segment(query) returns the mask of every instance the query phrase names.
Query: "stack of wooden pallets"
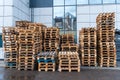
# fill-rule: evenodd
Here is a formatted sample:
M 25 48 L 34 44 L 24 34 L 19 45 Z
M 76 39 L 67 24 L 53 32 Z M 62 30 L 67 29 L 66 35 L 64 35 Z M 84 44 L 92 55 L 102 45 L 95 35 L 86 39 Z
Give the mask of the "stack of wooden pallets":
M 17 68 L 17 64 L 18 50 L 18 42 L 17 41 L 18 37 L 16 31 L 17 30 L 13 27 L 3 27 L 3 32 L 2 36 L 4 48 L 4 53 L 5 57 L 4 61 L 5 59 L 6 68 Z
M 78 51 L 78 45 L 74 43 L 74 35 L 72 34 L 63 34 L 61 37 L 61 51 Z
M 44 49 L 45 53 L 47 51 L 58 51 L 59 47 L 59 42 L 60 44 L 59 38 L 60 40 L 59 35 L 59 29 L 55 27 L 48 27 L 50 28 L 46 28 L 44 32 Z
M 36 32 L 35 32 L 32 30 L 26 30 L 22 29 L 20 30 L 19 31 L 19 36 L 18 37 L 19 41 L 18 39 L 19 45 L 19 55 L 18 64 L 19 62 L 18 66 L 18 70 L 33 70 L 34 68 L 34 60 L 33 55 L 38 53 L 39 51 L 39 46 L 40 46 L 38 41 L 39 41 L 40 34 Z
M 100 13 L 97 17 L 96 21 L 97 25 L 98 35 L 97 33 L 98 39 L 98 65 L 101 67 L 115 67 L 116 65 L 116 53 L 115 40 L 114 42 L 115 38 L 115 28 L 114 30 L 115 26 L 115 14 L 113 13 Z
M 18 38 L 19 46 L 19 50 L 18 65 L 18 70 L 32 70 L 34 69 L 35 61 L 33 56 L 36 54 L 39 54 L 37 53 L 42 52 L 43 46 L 42 47 L 43 43 L 43 33 L 45 27 L 47 27 L 43 25 L 38 23 L 28 23 L 27 28 L 20 27 L 23 26 L 25 25 L 21 23 L 21 24 L 22 25 L 18 26 L 17 30 L 19 34 Z M 17 23 L 16 24 L 17 26 Z
M 55 71 L 56 67 L 56 52 L 41 52 L 41 53 L 37 55 L 38 67 L 38 71 Z
M 68 51 L 68 52 L 61 51 L 60 53 L 59 51 L 58 58 L 59 62 L 59 66 L 58 66 L 60 73 L 62 71 L 66 71 L 66 70 L 70 72 L 72 71 L 76 71 L 80 72 L 80 61 L 79 56 L 77 52 L 72 52 Z
M 39 34 L 39 38 L 37 40 L 39 41 L 36 41 L 38 46 L 38 52 L 42 52 L 44 48 L 43 49 L 44 45 L 43 42 L 44 44 L 44 31 L 46 27 L 45 25 L 38 23 L 29 23 L 28 29 L 30 30 L 34 30 L 33 31 L 38 33 Z
M 16 27 L 19 28 L 28 29 L 29 23 L 32 23 L 28 21 L 16 21 Z
M 79 48 L 80 46 L 81 61 L 83 66 L 96 66 L 97 64 L 97 50 L 96 52 L 97 48 L 96 45 L 97 47 L 96 43 L 97 45 L 96 38 L 96 29 L 94 28 L 82 28 L 79 34 L 79 41 L 80 45 Z

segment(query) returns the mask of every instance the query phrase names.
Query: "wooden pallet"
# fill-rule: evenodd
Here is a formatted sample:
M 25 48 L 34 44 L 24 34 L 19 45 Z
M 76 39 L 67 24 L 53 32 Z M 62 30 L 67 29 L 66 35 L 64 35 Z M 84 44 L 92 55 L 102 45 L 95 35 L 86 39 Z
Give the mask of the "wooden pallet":
M 80 49 L 96 49 L 97 48 L 97 44 L 94 42 L 89 42 L 91 43 L 85 42 L 84 43 L 80 43 Z
M 97 64 L 98 63 L 94 62 L 84 61 L 83 63 L 82 61 L 82 66 L 89 66 L 90 67 L 95 66 L 96 68 Z
M 58 71 L 60 72 L 65 71 L 70 71 L 68 72 L 75 71 L 80 72 L 80 68 L 70 68 L 62 67 L 61 69 L 60 67 Z
M 111 59 L 109 58 L 98 58 L 98 65 L 101 67 L 116 67 L 116 59 L 112 58 Z
M 27 21 L 16 21 L 16 26 L 17 28 L 28 29 L 29 23 L 31 22 Z
M 16 41 L 17 39 L 17 35 L 13 34 L 15 35 L 7 34 L 2 34 L 2 40 L 5 41 Z
M 44 24 L 38 23 L 29 23 L 28 29 L 33 30 L 42 34 L 43 34 L 43 32 L 46 27 Z
M 55 70 L 56 66 L 55 68 L 55 63 L 38 63 L 38 71 L 55 71 Z
M 77 52 L 72 52 L 68 51 L 70 52 L 59 52 L 58 56 L 59 64 L 59 71 L 61 72 L 62 71 L 66 71 L 66 70 L 70 72 L 72 71 L 76 71 L 80 72 L 80 62 L 79 57 Z
M 34 66 L 18 66 L 18 70 L 32 70 L 33 71 L 34 70 Z
M 16 69 L 17 67 L 17 62 L 12 62 L 14 61 L 11 62 L 10 60 L 9 62 L 5 62 L 5 68 L 12 69 Z
M 96 29 L 94 28 L 82 28 L 80 32 L 81 35 L 96 35 Z
M 74 35 L 72 34 L 64 34 L 62 35 L 61 36 L 61 44 L 68 43 L 74 43 Z
M 61 47 L 62 51 L 78 51 L 78 45 L 76 44 L 71 44 L 65 43 L 67 44 L 62 44 Z
M 4 35 L 10 35 L 11 33 L 11 35 L 16 33 L 16 28 L 14 27 L 3 27 L 2 31 Z

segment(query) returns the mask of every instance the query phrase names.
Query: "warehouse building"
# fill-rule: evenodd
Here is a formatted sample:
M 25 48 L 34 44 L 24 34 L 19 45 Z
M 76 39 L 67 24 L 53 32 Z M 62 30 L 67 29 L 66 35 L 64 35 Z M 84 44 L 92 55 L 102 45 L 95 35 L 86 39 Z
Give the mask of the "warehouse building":
M 2 33 L 2 27 L 5 26 L 15 26 L 15 21 L 24 20 L 35 22 L 39 22 L 44 24 L 49 27 L 54 26 L 55 26 L 59 27 L 61 31 L 60 33 L 62 34 L 69 33 L 69 32 L 74 34 L 75 36 L 76 42 L 78 43 L 79 34 L 79 30 L 83 27 L 95 27 L 96 25 L 96 18 L 99 13 L 106 12 L 115 12 L 115 28 L 118 29 L 119 29 L 120 23 L 120 0 L 95 0 L 97 1 L 91 0 L 49 0 L 49 3 L 48 0 L 0 0 L 0 12 L 1 10 L 0 17 L 0 33 Z M 2 39 L 0 36 L 0 45 L 1 49 L 0 58 L 5 58 L 2 56 L 4 56 L 2 48 Z
M 97 1 L 91 0 L 48 0 L 50 1 L 46 0 L 0 0 L 0 12 L 1 10 L 0 17 L 0 33 L 2 33 L 2 27 L 5 26 L 15 26 L 15 21 L 24 20 L 35 22 L 42 23 L 49 27 L 54 26 L 59 27 L 60 29 L 60 33 L 62 34 L 69 33 L 73 33 L 75 37 L 75 41 L 78 43 L 79 34 L 79 30 L 83 27 L 95 27 L 96 25 L 96 18 L 99 13 L 106 12 L 115 12 L 115 28 L 118 29 L 119 29 L 120 23 L 120 0 L 95 0 Z M 1 49 L 0 58 L 3 59 L 4 57 L 4 53 L 2 49 L 2 39 L 0 36 L 0 43 Z M 118 41 L 118 36 L 116 41 Z M 118 53 L 119 55 L 119 50 Z

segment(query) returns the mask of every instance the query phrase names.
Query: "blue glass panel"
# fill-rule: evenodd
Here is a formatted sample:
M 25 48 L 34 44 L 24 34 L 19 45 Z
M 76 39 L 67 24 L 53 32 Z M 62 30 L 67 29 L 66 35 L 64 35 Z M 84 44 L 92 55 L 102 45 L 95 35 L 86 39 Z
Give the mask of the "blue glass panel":
M 115 0 L 103 0 L 103 3 L 115 3 Z
M 53 4 L 54 2 L 54 6 L 60 5 L 64 5 L 64 0 L 54 0 Z
M 90 0 L 90 4 L 101 4 L 102 2 L 102 0 Z
M 120 3 L 120 0 L 117 0 L 117 3 Z
M 76 0 L 65 0 L 65 5 L 76 5 Z
M 64 27 L 64 7 L 54 7 L 54 26 L 59 27 L 61 29 L 65 28 Z
M 65 30 L 76 30 L 76 6 L 66 6 L 65 9 L 65 24 L 64 22 L 65 26 Z
M 88 0 L 77 0 L 77 4 L 88 4 Z

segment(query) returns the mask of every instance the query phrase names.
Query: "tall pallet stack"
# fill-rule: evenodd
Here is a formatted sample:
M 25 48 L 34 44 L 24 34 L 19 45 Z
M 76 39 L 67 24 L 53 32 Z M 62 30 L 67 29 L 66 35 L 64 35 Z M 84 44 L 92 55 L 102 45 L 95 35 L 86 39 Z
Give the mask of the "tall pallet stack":
M 44 48 L 43 49 L 44 45 L 43 42 L 44 44 L 44 31 L 46 27 L 45 25 L 38 23 L 29 23 L 28 29 L 30 30 L 34 30 L 33 31 L 38 33 L 39 35 L 38 41 L 37 42 L 38 48 L 38 52 L 42 52 Z
M 39 41 L 38 43 L 40 35 L 38 32 L 34 32 L 33 30 L 29 30 L 19 29 L 19 36 L 18 37 L 19 41 L 18 39 L 19 45 L 19 53 L 18 64 L 19 62 L 18 66 L 18 70 L 34 70 L 34 65 L 35 61 L 33 57 L 35 53 L 36 55 L 39 51 Z
M 71 72 L 72 71 L 76 71 L 80 72 L 80 61 L 79 56 L 77 52 L 73 52 L 67 51 L 68 52 L 62 51 L 60 53 L 59 51 L 58 57 L 59 63 L 58 68 L 60 69 L 57 69 L 61 72 L 62 71 L 67 71 Z
M 4 53 L 5 57 L 4 61 L 5 59 L 6 68 L 17 68 L 17 63 L 18 51 L 18 47 L 17 36 L 16 31 L 14 27 L 3 27 L 3 32 L 2 36 L 4 48 Z
M 97 37 L 98 35 L 98 65 L 101 67 L 115 67 L 116 65 L 116 55 L 115 40 L 114 42 L 115 38 L 115 28 L 114 30 L 115 26 L 115 14 L 113 13 L 102 13 L 100 14 L 99 14 L 96 20 L 97 24 L 97 31 L 98 29 L 97 33 L 98 31 Z
M 97 48 L 96 45 L 97 47 L 96 43 L 97 45 L 96 38 L 96 29 L 94 28 L 82 28 L 82 31 L 81 29 L 79 35 L 79 39 L 80 47 L 79 45 L 80 49 L 80 52 L 81 56 L 80 54 L 81 58 L 82 66 L 96 66 L 97 64 L 97 50 L 96 52 Z
M 74 35 L 72 34 L 63 34 L 61 37 L 61 51 L 76 51 L 74 52 L 78 51 L 78 45 L 74 43 Z
M 56 52 L 41 52 L 41 53 L 37 55 L 38 67 L 38 71 L 55 71 L 56 67 Z
M 46 26 L 40 23 L 34 23 L 27 21 L 16 21 L 16 27 L 19 29 L 32 30 L 36 32 L 40 33 L 40 38 L 39 42 L 40 42 L 39 48 L 39 52 L 43 51 L 44 47 L 43 49 L 44 45 L 43 42 L 44 44 L 44 30 L 46 27 Z
M 18 70 L 34 70 L 35 60 L 33 56 L 36 54 L 39 54 L 37 53 L 42 52 L 42 46 L 43 48 L 42 43 L 43 35 L 42 37 L 43 31 L 43 26 L 41 24 L 28 22 L 29 21 L 17 21 L 16 24 L 17 30 L 19 34 L 18 39 L 19 45 L 19 49 L 18 64 Z
M 44 33 L 44 50 L 45 52 L 50 51 L 56 51 L 57 52 L 59 48 L 59 42 L 60 44 L 59 37 L 59 29 L 55 27 L 51 27 L 49 28 L 45 28 Z

